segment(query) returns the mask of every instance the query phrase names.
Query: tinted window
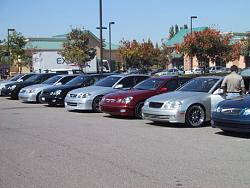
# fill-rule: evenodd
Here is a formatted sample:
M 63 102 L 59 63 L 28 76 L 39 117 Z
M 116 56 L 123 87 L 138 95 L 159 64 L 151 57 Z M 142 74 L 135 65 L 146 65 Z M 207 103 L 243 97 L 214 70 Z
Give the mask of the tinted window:
M 178 87 L 178 81 L 176 80 L 169 80 L 163 87 L 168 89 L 170 91 L 176 90 Z
M 148 79 L 138 84 L 134 87 L 135 89 L 144 90 L 154 90 L 158 88 L 163 82 L 163 80 L 158 78 L 151 78 L 149 79 Z
M 63 85 L 70 81 L 71 80 L 77 76 L 65 76 L 67 77 L 63 77 L 59 82 Z
M 135 84 L 137 84 L 145 80 L 146 79 L 150 78 L 146 76 L 136 76 L 135 79 Z
M 34 75 L 25 80 L 27 82 L 34 82 L 42 76 L 39 74 L 35 75 Z
M 196 78 L 198 79 L 194 79 L 189 82 L 181 87 L 179 90 L 180 91 L 185 91 L 202 92 L 206 92 L 206 93 L 210 91 L 213 86 L 217 83 L 219 79 L 213 78 Z
M 11 81 L 16 81 L 23 76 L 23 74 L 19 74 L 17 75 L 16 75 L 9 80 Z
M 65 85 L 80 85 L 85 81 L 86 81 L 88 77 L 86 76 L 77 76 L 77 77 L 66 83 Z
M 107 87 L 111 87 L 120 79 L 122 78 L 118 76 L 110 76 L 108 77 L 107 77 L 99 81 L 94 85 L 98 86 Z
M 123 86 L 123 88 L 130 88 L 134 86 L 135 84 L 135 77 L 131 76 L 130 77 L 126 77 L 121 80 L 118 84 L 122 84 Z
M 51 85 L 58 81 L 61 77 L 62 76 L 54 76 L 50 78 L 43 82 L 43 84 L 50 84 Z
M 29 78 L 35 74 L 27 74 L 22 77 L 23 81 L 27 80 Z

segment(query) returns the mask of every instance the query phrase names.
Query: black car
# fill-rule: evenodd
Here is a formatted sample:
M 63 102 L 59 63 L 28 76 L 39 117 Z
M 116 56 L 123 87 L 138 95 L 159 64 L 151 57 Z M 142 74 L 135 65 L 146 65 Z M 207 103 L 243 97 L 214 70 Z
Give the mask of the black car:
M 97 81 L 109 75 L 92 74 L 94 75 L 84 75 L 84 74 L 78 76 L 67 83 L 65 85 L 55 86 L 48 89 L 44 89 L 41 94 L 40 97 L 40 102 L 43 103 L 47 103 L 51 106 L 62 105 L 64 105 L 64 100 L 68 92 L 74 89 L 75 89 L 92 85 L 93 84 Z
M 35 74 L 31 76 L 23 82 L 17 82 L 9 84 L 6 85 L 2 90 L 2 94 L 5 96 L 9 96 L 13 99 L 18 99 L 18 95 L 20 90 L 25 87 L 28 86 L 36 84 L 39 84 L 52 77 L 59 74 L 53 73 L 44 73 L 40 74 Z

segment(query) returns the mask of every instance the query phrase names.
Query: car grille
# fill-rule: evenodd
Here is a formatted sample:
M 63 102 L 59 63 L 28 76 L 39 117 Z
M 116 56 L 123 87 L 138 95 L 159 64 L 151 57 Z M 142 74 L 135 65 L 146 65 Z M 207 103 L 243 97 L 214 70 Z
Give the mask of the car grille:
M 70 106 L 77 106 L 77 103 L 69 102 L 67 102 L 67 105 Z
M 169 120 L 170 119 L 170 115 L 159 115 L 153 114 L 143 113 L 143 116 L 146 118 L 152 119 L 150 118 L 155 119 L 160 119 L 158 120 L 162 119 Z
M 161 108 L 164 103 L 152 102 L 150 102 L 149 105 L 149 107 L 154 108 Z
M 76 98 L 77 94 L 70 94 L 68 95 L 72 98 Z
M 226 115 L 239 115 L 241 113 L 242 109 L 234 108 L 225 108 L 227 109 L 222 109 L 221 112 Z

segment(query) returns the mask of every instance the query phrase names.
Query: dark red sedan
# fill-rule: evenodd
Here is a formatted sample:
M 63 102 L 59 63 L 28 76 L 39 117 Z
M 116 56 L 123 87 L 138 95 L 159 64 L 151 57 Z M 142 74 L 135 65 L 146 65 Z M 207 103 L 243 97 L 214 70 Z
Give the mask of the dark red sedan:
M 145 100 L 155 95 L 176 90 L 180 86 L 190 79 L 186 78 L 174 76 L 163 76 L 159 77 L 150 78 L 138 84 L 134 87 L 129 90 L 116 92 L 111 94 L 105 95 L 100 103 L 100 107 L 102 112 L 113 115 L 125 116 L 129 116 L 138 118 L 142 118 L 141 109 L 144 104 Z

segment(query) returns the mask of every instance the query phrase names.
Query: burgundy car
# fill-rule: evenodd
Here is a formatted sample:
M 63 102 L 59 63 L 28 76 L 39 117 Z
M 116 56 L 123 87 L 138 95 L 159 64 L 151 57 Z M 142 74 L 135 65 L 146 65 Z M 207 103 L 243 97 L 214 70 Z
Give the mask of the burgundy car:
M 134 87 L 129 90 L 116 92 L 114 93 L 105 95 L 100 103 L 100 107 L 102 112 L 113 115 L 126 116 L 130 116 L 138 118 L 142 118 L 141 111 L 142 106 L 144 105 L 144 101 L 149 98 L 155 95 L 176 90 L 180 86 L 190 79 L 189 78 L 185 78 L 174 76 L 164 76 L 158 77 L 150 78 L 138 84 Z

